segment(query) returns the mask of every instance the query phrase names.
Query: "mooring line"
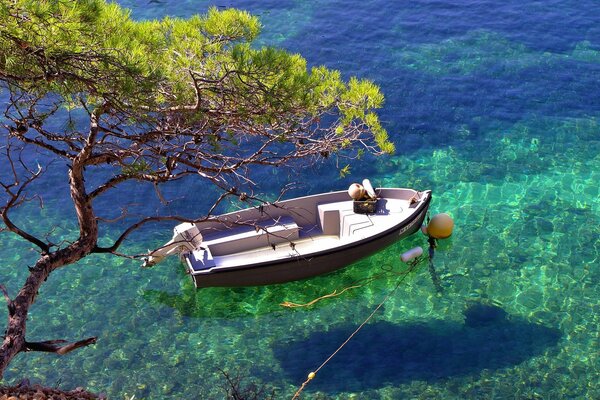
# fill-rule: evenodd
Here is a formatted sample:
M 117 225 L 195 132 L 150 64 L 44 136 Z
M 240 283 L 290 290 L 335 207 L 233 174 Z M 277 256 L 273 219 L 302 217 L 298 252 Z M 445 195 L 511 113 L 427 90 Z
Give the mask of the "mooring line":
M 423 259 L 418 259 L 411 263 L 409 268 L 402 276 L 394 287 L 371 313 L 358 327 L 323 363 L 315 370 L 309 373 L 306 381 L 301 386 L 291 399 L 293 400 L 298 399 L 300 394 L 308 384 L 325 365 L 365 326 L 385 303 L 389 300 L 399 287 L 403 281 Z

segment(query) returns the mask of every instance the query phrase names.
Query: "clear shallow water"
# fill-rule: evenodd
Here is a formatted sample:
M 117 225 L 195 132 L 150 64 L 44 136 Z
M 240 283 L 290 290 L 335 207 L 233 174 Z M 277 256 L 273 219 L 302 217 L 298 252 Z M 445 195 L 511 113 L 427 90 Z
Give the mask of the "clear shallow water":
M 328 167 L 309 169 L 298 177 L 306 186 L 293 194 L 345 188 L 352 181 L 368 175 L 378 186 L 406 186 L 434 190 L 433 212 L 449 212 L 458 224 L 452 239 L 439 247 L 434 261 L 445 291 L 438 297 L 426 268 L 409 275 L 375 319 L 307 386 L 305 398 L 374 399 L 424 398 L 467 399 L 583 399 L 600 398 L 600 267 L 600 126 L 600 10 L 593 1 L 500 2 L 494 1 L 397 2 L 375 1 L 251 1 L 212 3 L 243 8 L 261 16 L 265 29 L 260 41 L 303 54 L 310 62 L 340 69 L 345 76 L 357 75 L 377 81 L 387 98 L 382 117 L 399 150 L 395 156 L 353 166 L 354 175 L 342 180 Z M 129 261 L 97 256 L 53 274 L 32 311 L 29 323 L 30 339 L 100 337 L 97 345 L 60 358 L 36 354 L 20 355 L 6 376 L 7 383 L 27 375 L 36 381 L 73 387 L 85 384 L 114 398 L 223 398 L 224 380 L 218 368 L 251 377 L 252 382 L 273 386 L 280 398 L 290 398 L 311 370 L 318 366 L 364 319 L 394 286 L 399 277 L 391 275 L 310 308 L 290 310 L 279 306 L 282 301 L 306 302 L 360 280 L 378 276 L 384 266 L 399 269 L 398 252 L 426 242 L 417 235 L 338 273 L 301 282 L 258 288 L 194 290 L 176 259 L 144 272 Z M 23 282 L 25 265 L 35 260 L 27 245 L 0 234 L 1 277 L 13 294 Z M 58 184 L 45 186 L 47 208 L 41 214 L 27 209 L 21 216 L 28 224 L 59 225 L 55 235 L 68 236 L 73 226 L 68 212 L 51 208 L 67 195 Z M 205 11 L 210 3 L 198 1 L 174 2 L 121 1 L 138 18 L 153 18 L 168 14 L 182 16 Z M 141 232 L 131 250 L 144 250 L 169 238 L 168 228 Z M 272 171 L 261 184 L 267 194 L 291 178 L 287 172 Z M 153 212 L 155 205 L 145 203 L 146 189 L 134 187 L 115 196 L 129 196 L 142 203 L 138 211 Z M 172 196 L 194 198 L 197 185 L 189 191 L 171 186 Z M 172 206 L 191 213 L 195 207 L 180 199 Z M 102 213 L 113 213 L 109 201 L 99 205 Z M 50 177 L 55 184 L 63 178 L 59 168 Z M 7 315 L 0 307 L 0 321 Z

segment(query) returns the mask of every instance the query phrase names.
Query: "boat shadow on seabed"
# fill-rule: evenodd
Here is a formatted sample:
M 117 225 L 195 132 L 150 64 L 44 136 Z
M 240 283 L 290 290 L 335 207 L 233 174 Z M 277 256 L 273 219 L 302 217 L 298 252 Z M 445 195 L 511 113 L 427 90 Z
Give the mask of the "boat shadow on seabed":
M 302 293 L 302 300 L 318 298 L 324 294 L 340 290 L 340 286 L 351 286 L 351 282 L 368 281 L 374 276 L 385 275 L 388 270 L 378 269 L 371 275 L 364 279 L 364 270 L 371 268 L 373 264 L 368 260 L 361 260 L 345 270 L 307 280 L 292 282 L 280 285 L 228 288 L 221 287 L 196 289 L 187 276 L 183 265 L 178 266 L 172 276 L 180 282 L 179 291 L 169 291 L 154 289 L 146 289 L 141 291 L 141 296 L 145 301 L 162 309 L 167 308 L 178 314 L 187 318 L 223 318 L 230 319 L 252 317 L 278 312 L 288 312 L 290 309 L 283 308 L 281 303 L 290 297 L 290 293 L 295 294 Z M 327 304 L 319 302 L 311 308 Z M 355 296 L 354 292 L 350 291 L 346 296 Z M 296 296 L 292 296 L 294 300 L 299 301 Z M 340 281 L 346 282 L 340 285 Z
M 307 388 L 308 391 L 317 390 L 335 393 L 380 388 L 391 383 L 400 384 L 415 380 L 435 381 L 454 376 L 474 374 L 484 369 L 492 370 L 514 366 L 543 353 L 548 348 L 556 345 L 562 335 L 559 330 L 529 322 L 523 318 L 510 316 L 500 307 L 475 303 L 466 310 L 464 324 L 440 320 L 428 323 L 393 324 L 385 321 L 366 325 L 352 341 L 323 368 Z M 326 359 L 339 343 L 343 342 L 355 327 L 348 325 L 334 328 L 326 332 L 316 332 L 307 338 L 299 341 L 275 345 L 274 352 L 289 380 L 293 382 L 301 382 L 306 379 L 306 374 Z

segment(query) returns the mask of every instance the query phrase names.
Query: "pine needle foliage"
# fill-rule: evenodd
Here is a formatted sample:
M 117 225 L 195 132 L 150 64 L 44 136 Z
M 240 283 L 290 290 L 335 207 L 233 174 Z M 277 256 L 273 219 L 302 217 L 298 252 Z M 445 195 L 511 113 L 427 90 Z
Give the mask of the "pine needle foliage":
M 311 121 L 331 113 L 340 115 L 327 128 L 340 134 L 360 126 L 363 133 L 369 132 L 376 146 L 375 153 L 391 153 L 394 148 L 374 111 L 383 105 L 383 96 L 376 85 L 369 81 L 352 78 L 348 83 L 342 82 L 339 72 L 322 67 L 307 69 L 306 60 L 299 55 L 271 47 L 255 48 L 252 43 L 262 29 L 259 20 L 247 12 L 234 9 L 219 10 L 213 7 L 204 15 L 196 15 L 186 19 L 167 17 L 160 20 L 137 21 L 131 18 L 130 11 L 116 4 L 98 0 L 2 0 L 0 4 L 0 79 L 33 97 L 60 96 L 64 106 L 78 107 L 83 103 L 89 108 L 108 103 L 117 110 L 128 113 L 143 121 L 162 112 L 196 108 L 185 117 L 191 122 L 207 119 L 207 111 L 221 110 L 219 126 L 227 125 L 228 110 L 235 109 L 232 120 L 246 120 L 247 124 L 265 125 L 271 128 L 282 125 L 282 121 Z

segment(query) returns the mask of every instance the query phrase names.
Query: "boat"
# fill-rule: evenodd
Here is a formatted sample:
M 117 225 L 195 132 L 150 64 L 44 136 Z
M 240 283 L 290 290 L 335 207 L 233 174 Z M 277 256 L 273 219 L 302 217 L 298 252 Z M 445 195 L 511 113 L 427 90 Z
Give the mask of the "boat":
M 431 190 L 419 191 L 406 188 L 380 188 L 376 189 L 370 188 L 371 197 L 366 200 L 355 200 L 349 196 L 349 191 L 337 191 L 307 196 L 265 204 L 221 215 L 196 223 L 183 223 L 174 227 L 174 236 L 167 244 L 149 253 L 144 262 L 144 266 L 152 266 L 168 255 L 176 254 L 180 255 L 196 287 L 228 287 L 265 285 L 305 279 L 335 271 L 372 254 L 420 230 L 426 215 L 431 199 Z

